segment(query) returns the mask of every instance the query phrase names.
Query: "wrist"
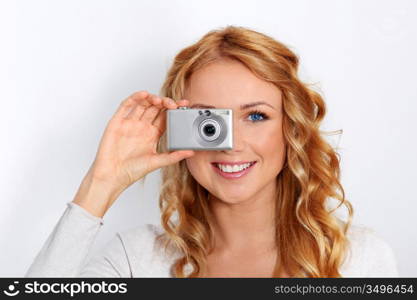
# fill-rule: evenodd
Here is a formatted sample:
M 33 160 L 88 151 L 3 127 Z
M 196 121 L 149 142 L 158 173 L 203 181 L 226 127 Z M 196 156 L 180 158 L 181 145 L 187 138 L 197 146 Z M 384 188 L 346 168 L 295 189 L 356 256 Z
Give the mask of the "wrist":
M 73 202 L 78 205 L 85 209 L 94 216 L 102 218 L 110 207 L 120 194 L 123 191 L 106 182 L 102 181 L 94 177 L 89 174 L 88 173 L 83 180 L 74 198 Z

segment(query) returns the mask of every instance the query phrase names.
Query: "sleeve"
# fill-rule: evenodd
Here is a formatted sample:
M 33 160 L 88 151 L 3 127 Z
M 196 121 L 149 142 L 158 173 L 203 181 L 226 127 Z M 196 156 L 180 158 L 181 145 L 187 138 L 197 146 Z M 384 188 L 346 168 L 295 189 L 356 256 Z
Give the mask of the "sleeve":
M 78 277 L 111 277 L 113 278 L 118 277 L 125 278 L 129 278 L 133 277 L 130 264 L 128 258 L 126 249 L 122 239 L 120 233 L 117 233 L 115 237 L 103 247 L 103 249 L 93 256 L 83 267 L 80 272 Z
M 118 235 L 104 247 L 102 251 L 95 255 L 89 261 L 87 258 L 97 235 L 104 223 L 102 218 L 96 217 L 80 206 L 72 202 L 69 202 L 66 209 L 26 273 L 24 277 L 129 277 L 131 273 L 124 249 L 123 244 Z
M 365 269 L 365 277 L 399 277 L 396 257 L 392 248 L 387 242 L 372 230 L 369 231 L 366 237 L 366 244 L 368 261 L 367 265 Z

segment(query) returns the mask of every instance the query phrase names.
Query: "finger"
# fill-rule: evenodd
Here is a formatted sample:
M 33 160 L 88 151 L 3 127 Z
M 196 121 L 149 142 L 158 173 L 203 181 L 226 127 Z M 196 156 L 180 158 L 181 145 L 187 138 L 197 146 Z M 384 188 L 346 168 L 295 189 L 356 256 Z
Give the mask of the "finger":
M 189 104 L 189 100 L 183 99 L 178 101 L 177 102 L 178 106 L 180 107 L 184 106 L 188 106 Z
M 183 159 L 193 156 L 196 152 L 192 150 L 178 150 L 180 151 L 168 152 L 163 153 L 153 156 L 150 160 L 150 166 L 151 164 L 153 170 L 161 167 L 176 163 L 182 160 Z
M 155 126 L 159 129 L 160 132 L 164 132 L 166 128 L 166 122 L 165 124 L 166 116 L 166 110 L 169 109 L 174 109 L 178 108 L 176 102 L 172 99 L 168 97 L 161 97 L 162 101 L 163 109 L 161 109 L 157 117 L 154 119 L 153 124 Z
M 135 106 L 131 112 L 127 117 L 127 118 L 136 120 L 140 120 L 141 119 L 143 114 L 147 109 L 153 105 L 152 102 L 155 96 L 156 95 L 150 94 L 148 96 L 141 101 Z
M 177 106 L 177 102 L 172 99 L 168 97 L 162 97 L 163 102 L 163 106 L 168 109 L 176 109 L 178 105 Z
M 148 97 L 149 93 L 148 92 L 143 90 L 143 91 L 136 92 L 131 95 L 123 101 L 120 104 L 116 112 L 114 113 L 113 118 L 123 118 L 128 115 L 131 110 L 135 107 L 140 99 L 144 99 L 144 98 Z
M 166 129 L 166 116 L 167 110 L 165 109 L 161 109 L 159 112 L 159 114 L 157 116 L 154 120 L 152 124 L 156 127 L 157 127 L 161 134 L 162 135 Z
M 177 102 L 179 106 L 188 106 L 190 103 L 190 101 L 186 99 L 181 99 L 181 100 Z
M 145 110 L 141 117 L 141 120 L 147 122 L 152 123 L 158 114 L 162 107 L 162 100 L 161 98 L 154 95 L 153 95 L 150 101 L 152 105 L 145 109 Z

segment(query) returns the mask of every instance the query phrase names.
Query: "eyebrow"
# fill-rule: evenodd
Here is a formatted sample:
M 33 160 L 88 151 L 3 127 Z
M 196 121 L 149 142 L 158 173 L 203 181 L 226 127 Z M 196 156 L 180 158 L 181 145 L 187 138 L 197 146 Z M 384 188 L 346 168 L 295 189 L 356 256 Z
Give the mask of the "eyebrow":
M 273 106 L 268 103 L 261 101 L 256 101 L 258 102 L 254 102 L 241 105 L 240 108 L 242 110 L 248 109 L 255 106 L 264 105 L 268 106 L 276 110 Z M 191 106 L 191 108 L 197 107 L 200 108 L 217 108 L 214 106 L 204 104 L 196 103 Z

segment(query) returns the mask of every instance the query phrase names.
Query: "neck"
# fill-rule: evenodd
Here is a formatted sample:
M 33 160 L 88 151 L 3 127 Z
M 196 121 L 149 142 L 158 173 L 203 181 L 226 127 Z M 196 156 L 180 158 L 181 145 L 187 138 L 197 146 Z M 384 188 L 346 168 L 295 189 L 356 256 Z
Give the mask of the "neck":
M 231 204 L 221 200 L 211 194 L 209 202 L 214 221 L 213 227 L 215 239 L 215 251 L 224 252 L 231 252 L 233 253 L 245 251 L 254 252 L 264 252 L 276 249 L 275 230 L 275 204 L 276 200 L 275 195 L 275 183 L 268 188 L 264 189 L 254 197 L 237 203 Z

